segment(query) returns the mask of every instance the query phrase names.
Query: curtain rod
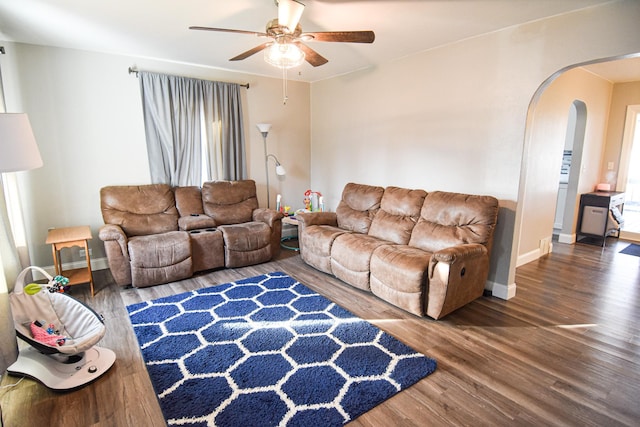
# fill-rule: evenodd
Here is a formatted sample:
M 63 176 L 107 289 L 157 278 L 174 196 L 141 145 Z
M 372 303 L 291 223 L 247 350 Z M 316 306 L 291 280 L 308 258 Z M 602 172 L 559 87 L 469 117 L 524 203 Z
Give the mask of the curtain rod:
M 139 70 L 138 70 L 134 67 L 128 67 L 128 73 L 131 74 L 135 74 L 137 78 L 138 76 Z M 251 88 L 249 83 L 245 83 L 247 84 L 239 84 L 239 86 L 244 87 L 247 89 Z

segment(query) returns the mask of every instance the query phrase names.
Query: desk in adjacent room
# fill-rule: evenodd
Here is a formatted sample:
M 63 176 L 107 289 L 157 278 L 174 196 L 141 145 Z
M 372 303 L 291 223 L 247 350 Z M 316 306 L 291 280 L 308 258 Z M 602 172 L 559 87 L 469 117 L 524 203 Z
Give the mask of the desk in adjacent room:
M 595 191 L 597 192 L 582 194 L 580 200 L 580 207 L 578 215 L 578 221 L 576 233 L 578 239 L 582 236 L 603 239 L 603 247 L 605 244 L 607 236 L 613 234 L 618 235 L 621 223 L 612 213 L 616 210 L 622 215 L 625 199 L 625 193 L 621 192 Z

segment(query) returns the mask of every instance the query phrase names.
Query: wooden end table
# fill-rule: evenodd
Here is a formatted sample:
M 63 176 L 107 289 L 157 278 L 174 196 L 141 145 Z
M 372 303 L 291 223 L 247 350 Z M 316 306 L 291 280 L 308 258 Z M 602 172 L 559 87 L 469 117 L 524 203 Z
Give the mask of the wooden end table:
M 56 228 L 49 230 L 46 241 L 46 243 L 52 245 L 53 260 L 55 266 L 56 274 L 69 278 L 69 285 L 74 285 L 84 283 L 89 283 L 92 297 L 94 296 L 94 285 L 92 273 L 88 240 L 92 239 L 91 230 L 89 226 L 77 226 L 73 227 Z M 60 251 L 65 248 L 71 248 L 76 246 L 84 248 L 87 266 L 85 267 L 63 271 L 60 255 Z

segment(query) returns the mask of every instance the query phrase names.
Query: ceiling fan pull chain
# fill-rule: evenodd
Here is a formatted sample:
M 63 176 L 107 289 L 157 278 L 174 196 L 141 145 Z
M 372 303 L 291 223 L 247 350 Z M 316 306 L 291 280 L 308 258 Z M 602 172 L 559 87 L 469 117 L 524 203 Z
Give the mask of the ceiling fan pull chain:
M 287 77 L 287 69 L 286 67 L 282 67 L 283 77 L 283 105 L 286 105 L 288 99 L 287 88 L 288 90 Z

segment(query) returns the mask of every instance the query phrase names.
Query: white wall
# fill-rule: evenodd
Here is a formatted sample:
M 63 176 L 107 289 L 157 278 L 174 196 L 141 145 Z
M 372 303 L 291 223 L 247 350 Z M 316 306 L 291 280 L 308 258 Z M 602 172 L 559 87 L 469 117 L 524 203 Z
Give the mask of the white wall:
M 285 181 L 272 180 L 275 192 L 282 190 L 285 201 L 298 199 L 307 187 L 324 193 L 327 206 L 334 210 L 344 185 L 348 181 L 494 195 L 502 202 L 489 275 L 496 295 L 507 296 L 514 290 L 517 245 L 523 214 L 521 200 L 531 182 L 526 182 L 529 140 L 527 124 L 529 105 L 539 86 L 559 69 L 588 60 L 640 52 L 640 1 L 629 0 L 609 3 L 581 11 L 506 29 L 424 52 L 375 68 L 312 84 L 289 82 L 289 103 L 283 107 L 280 80 L 133 58 L 35 46 L 5 44 L 9 53 L 1 59 L 10 110 L 29 113 L 46 165 L 41 169 L 23 173 L 28 199 L 29 238 L 35 253 L 34 264 L 51 265 L 50 249 L 44 243 L 47 227 L 89 224 L 95 233 L 102 222 L 99 211 L 98 191 L 101 185 L 120 183 L 145 183 L 148 177 L 137 80 L 125 70 L 135 63 L 140 69 L 251 84 L 245 107 L 245 129 L 250 157 L 249 176 L 257 180 L 264 199 L 264 172 L 260 134 L 255 131 L 255 123 L 271 121 L 274 126 L 269 138 L 270 147 L 290 172 Z M 92 247 L 100 252 L 102 244 L 94 237 Z
M 539 86 L 555 72 L 570 65 L 598 58 L 640 52 L 640 2 L 626 1 L 613 3 L 506 29 L 408 57 L 380 67 L 312 84 L 312 187 L 327 194 L 329 208 L 335 208 L 344 184 L 350 181 L 370 184 L 391 185 L 495 195 L 502 203 L 492 258 L 490 277 L 496 295 L 508 296 L 514 293 L 518 234 L 520 219 L 516 219 L 522 166 L 529 105 Z
M 270 163 L 272 205 L 275 205 L 275 193 L 282 193 L 285 199 L 300 199 L 309 186 L 310 142 L 310 117 L 309 84 L 289 81 L 289 103 L 282 104 L 282 81 L 275 79 L 138 58 L 22 44 L 4 43 L 7 54 L 0 57 L 9 112 L 28 112 L 44 163 L 41 169 L 20 173 L 22 194 L 25 198 L 27 231 L 33 265 L 52 266 L 51 248 L 44 244 L 48 228 L 90 224 L 94 237 L 90 244 L 96 259 L 104 256 L 104 248 L 97 236 L 98 229 L 103 223 L 100 210 L 99 189 L 104 185 L 145 184 L 150 182 L 138 79 L 127 71 L 129 66 L 136 65 L 139 69 L 206 79 L 250 84 L 250 90 L 243 89 L 243 108 L 249 178 L 256 180 L 261 207 L 266 205 L 266 192 L 262 136 L 254 126 L 259 122 L 269 122 L 273 124 L 268 140 L 269 152 L 276 154 L 288 172 L 287 177 L 275 179 L 274 165 Z

